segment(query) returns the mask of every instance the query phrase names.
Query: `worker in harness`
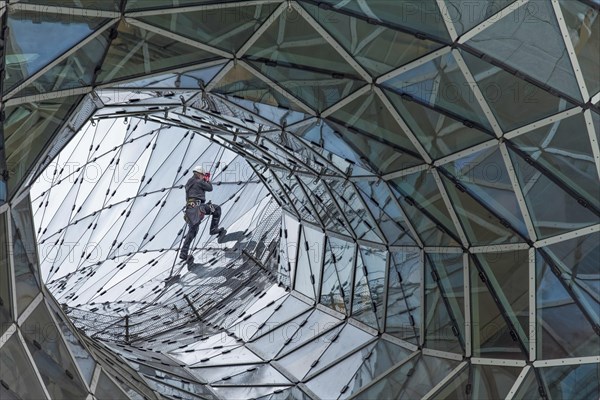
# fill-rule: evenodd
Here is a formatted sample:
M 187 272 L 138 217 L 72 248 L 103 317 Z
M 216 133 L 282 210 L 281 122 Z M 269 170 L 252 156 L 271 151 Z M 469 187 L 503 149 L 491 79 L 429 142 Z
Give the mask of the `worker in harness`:
M 212 215 L 212 217 L 209 234 L 221 237 L 226 234 L 225 228 L 219 228 L 219 223 L 221 214 L 221 210 L 220 206 L 210 202 L 206 204 L 205 192 L 209 192 L 213 190 L 209 172 L 205 172 L 201 165 L 193 168 L 193 175 L 187 182 L 185 186 L 186 192 L 186 205 L 184 218 L 188 226 L 188 231 L 180 251 L 179 258 L 183 260 L 188 260 L 188 253 L 191 244 L 198 232 L 199 226 L 205 215 Z

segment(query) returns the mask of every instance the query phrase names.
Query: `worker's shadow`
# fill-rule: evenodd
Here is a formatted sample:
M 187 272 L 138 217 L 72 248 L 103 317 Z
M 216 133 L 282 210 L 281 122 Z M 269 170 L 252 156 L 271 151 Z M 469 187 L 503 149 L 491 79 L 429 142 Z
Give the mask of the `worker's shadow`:
M 242 249 L 246 247 L 247 243 L 245 233 L 244 231 L 235 231 L 227 234 L 217 239 L 217 242 L 223 244 L 227 243 L 227 248 L 219 251 L 218 256 L 221 260 L 225 258 L 231 260 L 239 258 L 242 253 Z M 192 263 L 188 264 L 188 272 L 198 275 L 204 275 L 207 267 L 211 266 L 211 262 L 203 262 L 204 260 L 195 259 Z

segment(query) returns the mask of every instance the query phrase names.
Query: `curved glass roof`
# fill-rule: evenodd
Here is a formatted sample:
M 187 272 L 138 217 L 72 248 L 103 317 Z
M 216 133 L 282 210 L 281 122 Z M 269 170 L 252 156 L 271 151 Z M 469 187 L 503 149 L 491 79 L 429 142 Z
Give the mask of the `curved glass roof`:
M 3 53 L 0 212 L 2 279 L 0 289 L 2 397 L 83 397 L 271 399 L 396 398 L 594 398 L 600 396 L 600 278 L 597 259 L 600 246 L 600 108 L 600 29 L 598 1 L 580 0 L 457 1 L 314 1 L 310 0 L 204 1 L 195 0 L 53 1 L 1 2 Z M 224 239 L 209 235 L 204 222 L 193 245 L 194 263 L 185 266 L 176 259 L 185 227 L 181 212 L 189 169 L 199 164 L 212 171 L 215 189 L 207 198 L 223 208 Z M 57 340 L 35 334 L 36 323 L 50 327 Z

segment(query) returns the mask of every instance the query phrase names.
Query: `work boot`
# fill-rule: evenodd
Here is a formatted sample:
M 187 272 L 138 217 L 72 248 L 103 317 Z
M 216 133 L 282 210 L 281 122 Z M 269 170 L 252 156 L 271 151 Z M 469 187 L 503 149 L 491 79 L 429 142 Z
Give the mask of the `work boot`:
M 226 230 L 223 228 L 218 228 L 214 229 L 211 229 L 209 233 L 212 235 L 217 235 L 221 237 L 225 235 L 226 234 Z

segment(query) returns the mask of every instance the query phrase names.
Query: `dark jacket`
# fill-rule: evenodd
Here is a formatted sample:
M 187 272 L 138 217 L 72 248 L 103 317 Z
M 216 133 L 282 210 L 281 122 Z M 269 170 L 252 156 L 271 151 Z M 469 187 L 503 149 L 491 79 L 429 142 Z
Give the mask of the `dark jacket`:
M 205 191 L 212 191 L 213 189 L 212 183 L 205 181 L 201 178 L 197 178 L 193 175 L 187 182 L 185 186 L 186 190 L 186 200 L 191 199 L 205 201 Z

